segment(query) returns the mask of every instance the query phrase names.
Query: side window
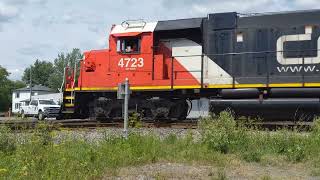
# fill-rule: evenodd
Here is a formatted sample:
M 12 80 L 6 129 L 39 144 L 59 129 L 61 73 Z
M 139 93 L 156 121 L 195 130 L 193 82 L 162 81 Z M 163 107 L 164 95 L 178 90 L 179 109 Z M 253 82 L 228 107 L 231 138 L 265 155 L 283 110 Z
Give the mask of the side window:
M 20 93 L 18 92 L 16 92 L 16 98 L 20 98 Z
M 122 53 L 125 54 L 138 54 L 140 53 L 141 45 L 141 39 L 136 37 L 132 38 L 127 38 L 119 39 L 117 42 L 117 51 Z
M 15 109 L 20 109 L 21 103 L 15 103 Z

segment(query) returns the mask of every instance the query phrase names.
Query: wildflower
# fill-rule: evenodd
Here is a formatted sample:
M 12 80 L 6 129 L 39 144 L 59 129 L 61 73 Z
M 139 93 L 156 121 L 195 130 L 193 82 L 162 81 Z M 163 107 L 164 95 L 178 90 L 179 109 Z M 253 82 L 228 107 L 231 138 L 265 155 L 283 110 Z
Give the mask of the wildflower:
M 9 171 L 6 169 L 0 169 L 0 174 L 4 174 Z

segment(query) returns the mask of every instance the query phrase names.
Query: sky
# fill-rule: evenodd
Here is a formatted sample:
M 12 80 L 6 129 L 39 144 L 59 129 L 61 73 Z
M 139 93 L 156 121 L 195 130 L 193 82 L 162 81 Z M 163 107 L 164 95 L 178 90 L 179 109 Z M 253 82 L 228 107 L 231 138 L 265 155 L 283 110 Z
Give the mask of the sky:
M 49 61 L 53 62 L 59 53 L 64 53 L 69 52 L 74 48 L 80 48 L 82 51 L 94 49 L 102 49 L 107 48 L 107 40 L 112 24 L 120 24 L 123 20 L 143 19 L 149 21 L 176 19 L 195 17 L 205 17 L 208 13 L 227 12 L 235 11 L 241 13 L 255 13 L 272 12 L 296 10 L 320 9 L 320 5 L 319 0 L 225 0 L 139 0 L 41 0 L 0 0 L 0 65 L 6 68 L 11 73 L 9 78 L 15 80 L 21 79 L 24 69 L 32 64 L 37 59 Z

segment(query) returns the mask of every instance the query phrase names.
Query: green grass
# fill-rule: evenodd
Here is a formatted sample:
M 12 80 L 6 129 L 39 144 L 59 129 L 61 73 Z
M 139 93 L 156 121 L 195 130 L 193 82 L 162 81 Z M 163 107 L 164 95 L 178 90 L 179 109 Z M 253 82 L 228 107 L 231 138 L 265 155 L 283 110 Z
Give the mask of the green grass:
M 134 166 L 159 162 L 167 162 L 190 163 L 212 165 L 224 168 L 232 158 L 237 158 L 241 161 L 256 162 L 264 164 L 277 165 L 278 160 L 284 161 L 290 163 L 305 163 L 312 171 L 312 175 L 319 175 L 320 165 L 320 121 L 317 122 L 310 133 L 302 134 L 296 131 L 282 130 L 275 132 L 258 131 L 253 128 L 248 128 L 236 124 L 230 114 L 224 112 L 218 117 L 205 119 L 201 120 L 201 139 L 196 141 L 190 132 L 185 138 L 179 138 L 172 134 L 162 140 L 158 136 L 148 135 L 131 134 L 128 140 L 118 137 L 107 137 L 96 142 L 88 142 L 81 139 L 67 138 L 58 143 L 54 141 L 56 132 L 52 131 L 50 126 L 41 123 L 33 132 L 18 133 L 12 132 L 5 127 L 0 127 L 0 178 L 9 179 L 93 179 L 101 177 L 106 174 L 116 175 L 118 167 Z M 221 172 L 220 179 L 225 179 L 225 174 Z

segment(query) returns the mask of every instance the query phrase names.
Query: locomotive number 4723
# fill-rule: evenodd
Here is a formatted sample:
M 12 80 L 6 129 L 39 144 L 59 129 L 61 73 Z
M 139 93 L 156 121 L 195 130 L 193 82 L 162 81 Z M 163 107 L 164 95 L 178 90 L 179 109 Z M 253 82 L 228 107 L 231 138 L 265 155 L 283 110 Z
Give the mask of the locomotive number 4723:
M 118 66 L 122 68 L 124 67 L 127 68 L 132 68 L 143 67 L 144 65 L 144 59 L 142 58 L 121 58 L 118 63 Z

